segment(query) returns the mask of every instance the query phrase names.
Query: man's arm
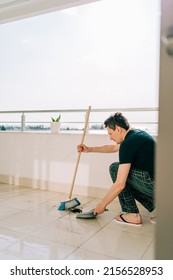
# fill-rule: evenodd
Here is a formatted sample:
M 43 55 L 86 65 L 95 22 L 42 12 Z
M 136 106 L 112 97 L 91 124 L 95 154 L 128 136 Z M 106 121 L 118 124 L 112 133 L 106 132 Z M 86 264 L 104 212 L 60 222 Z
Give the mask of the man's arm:
M 96 207 L 94 213 L 95 215 L 103 213 L 107 205 L 114 200 L 125 187 L 127 178 L 130 170 L 131 164 L 129 163 L 127 164 L 120 164 L 118 170 L 116 182 L 112 185 L 111 189 L 109 190 L 107 194 L 102 200 Z
M 81 144 L 77 146 L 78 153 L 79 152 L 83 152 L 90 153 L 88 152 L 103 153 L 112 153 L 117 152 L 119 151 L 119 147 L 120 145 L 115 143 L 114 145 L 107 145 L 92 147 L 86 146 L 85 144 Z

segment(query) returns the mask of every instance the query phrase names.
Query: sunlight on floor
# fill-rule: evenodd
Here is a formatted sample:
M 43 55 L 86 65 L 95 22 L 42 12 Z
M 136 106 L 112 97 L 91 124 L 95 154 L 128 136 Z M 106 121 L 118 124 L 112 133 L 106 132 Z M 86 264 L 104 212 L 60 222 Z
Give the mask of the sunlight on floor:
M 76 219 L 76 214 L 69 211 L 58 211 L 59 202 L 67 199 L 66 194 L 48 191 L 34 190 L 30 188 L 8 185 L 0 183 L 0 190 L 0 260 L 6 260 L 10 259 L 17 260 L 51 260 L 64 259 L 73 260 L 77 259 L 82 260 L 109 260 L 107 259 L 138 260 L 142 259 L 149 260 L 154 259 L 155 225 L 150 222 L 148 213 L 144 208 L 140 208 L 144 224 L 142 227 L 136 228 L 125 225 L 120 225 L 114 222 L 114 216 L 121 211 L 118 201 L 114 201 L 108 208 L 110 210 L 94 219 L 88 220 Z M 78 196 L 81 203 L 81 207 L 85 212 L 95 207 L 99 200 L 92 197 L 86 197 Z

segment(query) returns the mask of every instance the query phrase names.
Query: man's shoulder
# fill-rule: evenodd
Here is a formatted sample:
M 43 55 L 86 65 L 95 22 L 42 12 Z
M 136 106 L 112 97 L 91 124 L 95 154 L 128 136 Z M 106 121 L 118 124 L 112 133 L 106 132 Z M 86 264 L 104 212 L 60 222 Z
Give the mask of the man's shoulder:
M 126 147 L 130 148 L 135 149 L 139 146 L 140 146 L 144 143 L 150 143 L 151 145 L 155 144 L 156 141 L 155 140 L 149 133 L 143 130 L 139 129 L 131 129 L 126 136 L 124 140 L 121 144 L 121 147 Z
M 154 140 L 154 138 L 147 132 L 143 130 L 139 129 L 132 128 L 129 132 L 131 133 L 128 133 L 128 137 L 126 138 L 132 138 L 130 137 L 134 138 L 132 137 L 137 138 L 149 138 Z

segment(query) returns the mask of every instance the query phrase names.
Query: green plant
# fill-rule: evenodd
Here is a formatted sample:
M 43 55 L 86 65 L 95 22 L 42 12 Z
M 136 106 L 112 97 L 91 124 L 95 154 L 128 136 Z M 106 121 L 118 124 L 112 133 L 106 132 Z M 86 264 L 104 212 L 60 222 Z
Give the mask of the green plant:
M 57 118 L 53 118 L 52 116 L 51 120 L 52 118 L 52 122 L 60 122 L 61 116 L 60 114 Z

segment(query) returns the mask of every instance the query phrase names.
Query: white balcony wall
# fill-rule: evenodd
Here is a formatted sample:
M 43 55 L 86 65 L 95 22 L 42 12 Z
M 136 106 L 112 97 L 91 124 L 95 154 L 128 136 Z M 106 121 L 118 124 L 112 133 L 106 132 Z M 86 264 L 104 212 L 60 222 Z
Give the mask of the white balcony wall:
M 78 155 L 76 147 L 81 140 L 81 134 L 68 134 L 64 133 L 56 134 L 49 133 L 13 132 L 2 132 L 0 135 L 0 153 L 1 157 L 0 166 L 0 181 L 5 183 L 28 186 L 32 188 L 37 188 L 64 192 L 68 193 L 70 188 Z M 112 184 L 109 173 L 109 165 L 113 162 L 118 160 L 118 154 L 110 154 L 86 153 L 81 155 L 81 157 L 75 182 L 73 194 L 76 194 L 99 197 L 103 197 Z M 88 134 L 85 139 L 86 145 L 94 146 L 108 144 L 114 144 L 109 139 L 107 135 L 98 135 Z

